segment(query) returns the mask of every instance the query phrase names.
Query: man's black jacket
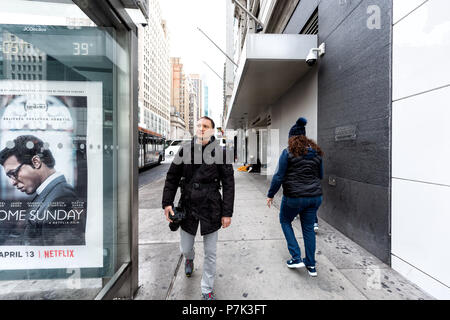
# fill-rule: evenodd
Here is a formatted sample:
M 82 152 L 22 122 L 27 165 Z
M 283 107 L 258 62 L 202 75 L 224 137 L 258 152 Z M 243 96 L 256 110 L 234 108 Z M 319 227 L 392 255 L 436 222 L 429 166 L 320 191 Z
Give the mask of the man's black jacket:
M 194 143 L 196 138 L 194 137 L 191 142 L 181 146 L 167 173 L 162 200 L 162 207 L 164 208 L 170 204 L 174 208 L 173 203 L 181 178 L 184 177 L 184 187 L 180 199 L 186 212 L 186 217 L 181 224 L 181 228 L 190 234 L 195 235 L 197 231 L 199 220 L 201 235 L 209 234 L 221 228 L 221 217 L 232 217 L 234 204 L 234 173 L 232 164 L 226 164 L 225 152 L 214 138 L 205 146 Z M 207 156 L 214 157 L 217 151 L 223 152 L 221 160 L 216 163 L 208 164 Z M 203 156 L 199 164 L 194 164 L 194 148 L 197 148 Z M 186 151 L 190 151 L 190 160 L 181 161 Z M 219 190 L 220 182 L 222 186 L 222 196 Z M 188 155 L 185 158 L 189 159 Z

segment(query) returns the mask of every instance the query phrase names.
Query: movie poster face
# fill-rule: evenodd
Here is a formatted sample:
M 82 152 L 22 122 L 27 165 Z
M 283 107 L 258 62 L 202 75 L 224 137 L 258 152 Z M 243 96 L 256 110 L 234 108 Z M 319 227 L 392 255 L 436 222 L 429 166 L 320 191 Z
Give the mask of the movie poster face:
M 0 270 L 103 267 L 103 246 L 102 149 L 102 84 L 97 82 L 19 81 L 6 80 L 0 83 Z

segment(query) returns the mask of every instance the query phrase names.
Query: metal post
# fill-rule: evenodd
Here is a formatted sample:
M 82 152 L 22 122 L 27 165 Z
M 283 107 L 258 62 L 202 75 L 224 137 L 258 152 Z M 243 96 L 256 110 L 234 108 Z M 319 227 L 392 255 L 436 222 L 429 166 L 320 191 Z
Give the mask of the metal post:
M 216 43 L 212 40 L 198 27 L 196 28 L 204 35 L 225 55 L 234 65 L 238 67 L 238 64 L 234 62 L 234 60 L 227 55 Z
M 219 79 L 226 83 L 226 84 L 232 91 L 233 89 L 229 84 L 225 82 L 223 78 L 211 67 L 204 61 L 202 62 L 215 74 L 216 74 Z
M 243 10 L 254 20 L 263 28 L 264 28 L 264 24 L 257 18 L 246 8 L 238 1 L 235 0 L 231 0 L 233 3 L 237 5 Z

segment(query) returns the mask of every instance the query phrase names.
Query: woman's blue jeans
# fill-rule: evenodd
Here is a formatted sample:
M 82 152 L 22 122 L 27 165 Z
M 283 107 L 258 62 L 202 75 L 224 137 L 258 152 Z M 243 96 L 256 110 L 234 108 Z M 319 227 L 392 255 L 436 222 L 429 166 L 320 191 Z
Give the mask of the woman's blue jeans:
M 305 266 L 315 266 L 315 257 L 316 241 L 314 229 L 314 224 L 316 221 L 316 217 L 317 211 L 322 202 L 322 196 L 312 197 L 288 198 L 290 197 L 283 196 L 280 211 L 280 221 L 283 232 L 286 239 L 289 252 L 294 260 L 301 260 L 301 251 L 295 236 L 292 226 L 292 222 L 299 213 L 304 241 L 306 258 L 304 260 Z

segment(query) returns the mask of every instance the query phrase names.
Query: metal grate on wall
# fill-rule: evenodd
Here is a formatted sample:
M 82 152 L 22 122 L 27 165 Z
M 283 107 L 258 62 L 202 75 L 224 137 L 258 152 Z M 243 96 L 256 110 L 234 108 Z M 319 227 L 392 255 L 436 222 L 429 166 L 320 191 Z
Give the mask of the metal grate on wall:
M 301 34 L 317 35 L 318 33 L 319 24 L 318 15 L 318 9 L 317 7 L 311 16 L 308 21 L 303 28 L 300 33 Z

